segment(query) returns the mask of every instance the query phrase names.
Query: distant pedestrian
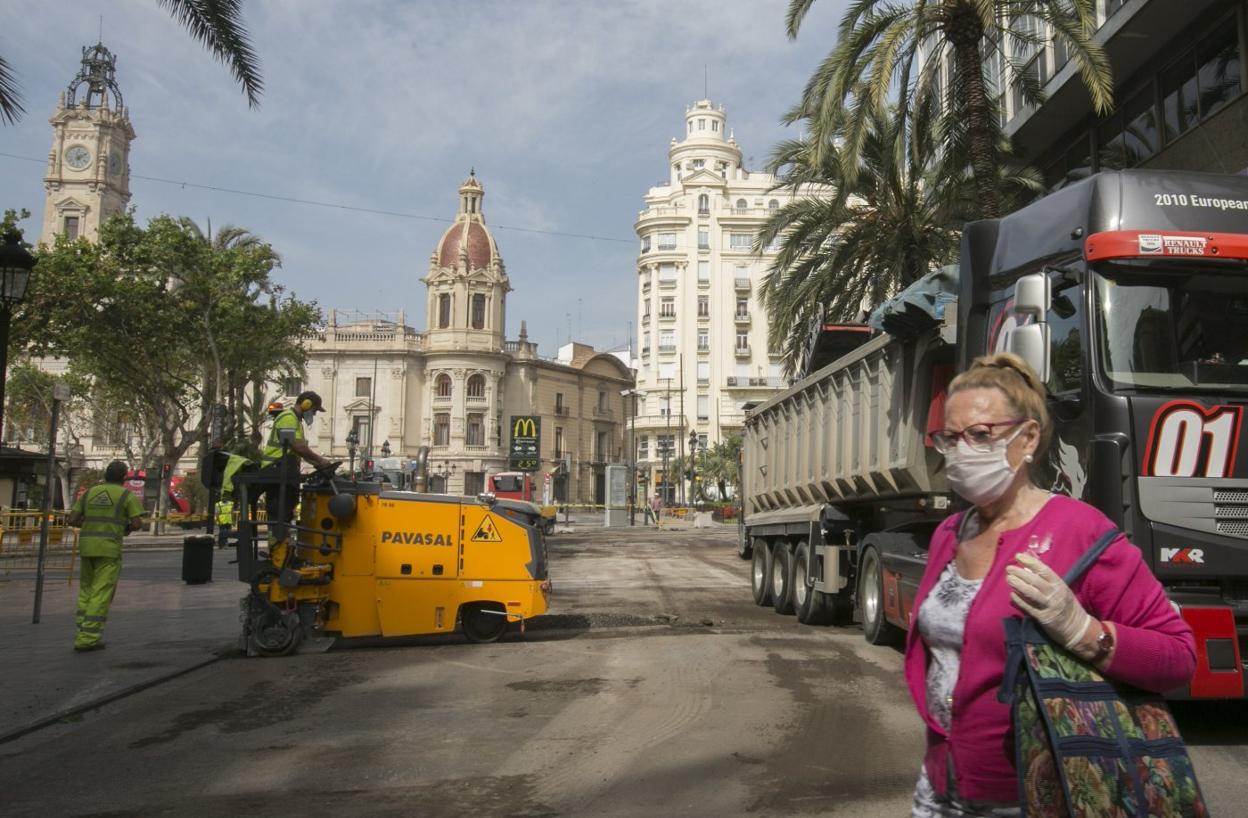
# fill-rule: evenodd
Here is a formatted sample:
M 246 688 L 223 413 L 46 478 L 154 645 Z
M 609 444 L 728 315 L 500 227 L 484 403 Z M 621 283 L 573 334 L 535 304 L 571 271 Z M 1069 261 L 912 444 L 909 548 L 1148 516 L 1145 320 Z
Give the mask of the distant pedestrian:
M 75 501 L 68 519 L 68 525 L 76 527 L 81 526 L 79 541 L 80 569 L 80 588 L 76 616 L 76 632 L 74 650 L 81 652 L 105 648 L 101 637 L 120 574 L 122 543 L 125 534 L 140 529 L 143 509 L 133 494 L 122 485 L 129 470 L 126 462 L 112 461 L 104 472 L 104 483 L 92 487 Z

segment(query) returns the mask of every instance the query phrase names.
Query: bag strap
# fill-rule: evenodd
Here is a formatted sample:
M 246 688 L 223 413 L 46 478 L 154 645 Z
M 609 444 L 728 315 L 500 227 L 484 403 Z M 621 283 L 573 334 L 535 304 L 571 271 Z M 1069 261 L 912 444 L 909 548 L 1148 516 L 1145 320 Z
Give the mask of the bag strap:
M 1097 560 L 1121 532 L 1116 528 L 1111 528 L 1100 537 L 1079 559 L 1068 571 L 1063 578 L 1064 582 L 1069 586 L 1073 585 Z

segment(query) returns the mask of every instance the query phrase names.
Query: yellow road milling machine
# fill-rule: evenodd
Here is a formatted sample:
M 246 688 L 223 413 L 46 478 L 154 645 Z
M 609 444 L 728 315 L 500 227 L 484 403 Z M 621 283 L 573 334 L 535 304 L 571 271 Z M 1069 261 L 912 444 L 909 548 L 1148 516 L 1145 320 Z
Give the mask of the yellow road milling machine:
M 393 491 L 388 483 L 337 477 L 337 463 L 306 476 L 300 488 L 299 514 L 293 525 L 256 520 L 256 513 L 242 513 L 237 528 L 218 535 L 235 546 L 240 579 L 251 589 L 241 602 L 242 642 L 249 656 L 277 656 L 329 647 L 335 638 L 408 636 L 460 632 L 473 642 L 493 642 L 515 622 L 522 631 L 526 621 L 547 611 L 551 591 L 541 517 L 530 504 L 501 499 L 485 494 L 473 498 L 424 493 L 425 470 L 418 467 L 414 491 Z M 234 493 L 244 511 L 252 508 L 259 493 L 277 483 L 260 471 L 233 476 Z

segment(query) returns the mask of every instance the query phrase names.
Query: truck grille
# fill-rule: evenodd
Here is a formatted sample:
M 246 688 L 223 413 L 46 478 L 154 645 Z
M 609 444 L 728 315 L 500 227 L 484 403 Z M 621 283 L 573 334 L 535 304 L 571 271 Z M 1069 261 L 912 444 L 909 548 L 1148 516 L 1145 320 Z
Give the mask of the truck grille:
M 1243 538 L 1248 538 L 1248 491 L 1235 489 L 1214 489 L 1213 494 L 1215 523 L 1217 532 L 1225 535 Z

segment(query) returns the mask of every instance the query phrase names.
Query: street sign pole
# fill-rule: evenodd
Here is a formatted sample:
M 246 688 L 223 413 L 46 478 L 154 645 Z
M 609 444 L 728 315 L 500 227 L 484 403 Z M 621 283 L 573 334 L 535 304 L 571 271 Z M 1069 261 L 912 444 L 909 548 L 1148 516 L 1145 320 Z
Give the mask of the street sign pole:
M 52 498 L 54 490 L 56 434 L 59 420 L 60 403 L 70 397 L 69 389 L 61 383 L 53 386 L 53 397 L 49 430 L 49 439 L 44 492 L 41 507 L 40 536 L 37 560 L 36 582 L 32 624 L 40 624 L 45 566 Z

